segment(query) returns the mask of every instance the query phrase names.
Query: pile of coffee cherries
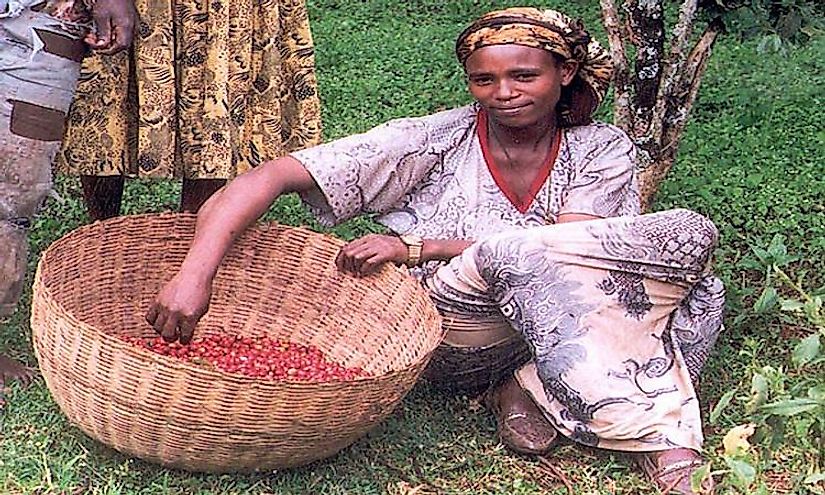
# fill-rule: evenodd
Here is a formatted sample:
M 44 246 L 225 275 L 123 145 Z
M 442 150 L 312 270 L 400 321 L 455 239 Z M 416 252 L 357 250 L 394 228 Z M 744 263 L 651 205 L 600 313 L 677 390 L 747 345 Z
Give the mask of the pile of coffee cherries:
M 188 346 L 177 342 L 168 343 L 160 337 L 143 337 L 121 336 L 121 339 L 133 345 L 144 348 L 159 354 L 176 358 L 229 373 L 234 373 L 265 380 L 318 382 L 345 381 L 371 376 L 359 367 L 348 368 L 331 360 L 315 346 L 299 344 L 276 340 L 266 337 L 245 337 L 213 334 L 195 338 Z

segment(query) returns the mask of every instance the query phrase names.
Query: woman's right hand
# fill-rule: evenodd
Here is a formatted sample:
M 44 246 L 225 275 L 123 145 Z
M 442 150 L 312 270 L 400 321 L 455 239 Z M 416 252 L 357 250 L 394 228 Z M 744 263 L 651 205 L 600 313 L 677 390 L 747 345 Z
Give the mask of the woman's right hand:
M 164 286 L 146 314 L 146 320 L 165 341 L 172 342 L 179 340 L 183 344 L 188 344 L 192 340 L 195 327 L 202 316 L 207 312 L 211 296 L 212 284 L 211 279 L 207 280 L 191 278 L 180 272 Z

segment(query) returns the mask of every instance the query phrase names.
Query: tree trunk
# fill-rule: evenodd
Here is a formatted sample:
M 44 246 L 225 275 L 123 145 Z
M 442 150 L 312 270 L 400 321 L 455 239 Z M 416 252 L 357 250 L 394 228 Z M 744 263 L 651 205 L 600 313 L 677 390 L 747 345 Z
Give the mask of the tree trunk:
M 634 37 L 636 48 L 634 87 L 634 96 L 632 100 L 634 120 L 634 134 L 642 134 L 646 131 L 656 104 L 656 98 L 659 90 L 664 52 L 665 31 L 663 6 L 661 1 L 655 0 L 634 0 L 627 4 L 629 15 L 629 25 Z
M 640 189 L 643 210 L 649 209 L 659 187 L 675 161 L 679 143 L 692 108 L 713 46 L 724 25 L 718 17 L 710 22 L 691 49 L 690 42 L 694 28 L 697 0 L 683 0 L 677 22 L 672 29 L 667 54 L 665 48 L 665 25 L 663 0 L 628 0 L 624 7 L 627 14 L 623 20 L 613 0 L 600 0 L 603 17 L 615 70 L 614 123 L 627 132 L 637 145 Z M 626 42 L 635 46 L 635 58 L 632 70 L 628 64 Z

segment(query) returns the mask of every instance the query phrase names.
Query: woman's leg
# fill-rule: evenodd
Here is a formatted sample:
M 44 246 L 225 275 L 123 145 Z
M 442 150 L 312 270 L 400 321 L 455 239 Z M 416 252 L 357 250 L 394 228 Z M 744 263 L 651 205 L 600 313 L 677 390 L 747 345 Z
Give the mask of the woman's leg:
M 687 368 L 694 386 L 698 384 L 701 371 L 704 366 L 710 352 L 723 328 L 723 315 L 725 296 L 724 286 L 721 280 L 714 276 L 708 275 L 701 278 L 693 287 L 674 314 L 670 328 L 670 332 L 681 351 Z
M 87 213 L 92 221 L 104 220 L 118 216 L 120 211 L 125 180 L 123 176 L 101 176 L 81 175 L 80 177 Z
M 517 373 L 519 381 L 558 430 L 577 442 L 604 448 L 635 452 L 668 451 L 679 447 L 699 451 L 702 441 L 698 403 L 690 378 L 699 372 L 689 369 L 701 364 L 720 329 L 724 294 L 720 284 L 709 276 L 707 269 L 716 238 L 716 229 L 706 218 L 686 210 L 674 210 L 655 214 L 552 226 L 498 236 L 474 245 L 436 274 L 436 283 L 480 298 L 491 298 L 531 347 L 535 361 Z M 702 322 L 684 333 L 690 317 Z
M 513 377 L 513 372 L 531 359 L 531 353 L 527 344 L 502 315 L 496 303 L 482 292 L 454 290 L 436 277 L 424 279 L 432 298 L 443 318 L 443 326 L 447 333 L 444 340 L 434 353 L 424 375 L 432 385 L 441 390 L 471 394 L 486 393 L 485 401 L 487 406 L 496 416 L 498 424 L 497 433 L 502 443 L 514 452 L 526 455 L 544 455 L 554 448 L 559 434 L 547 420 L 532 398 L 526 394 Z
M 197 213 L 203 204 L 216 192 L 225 185 L 227 181 L 223 179 L 184 179 L 182 187 L 180 209 L 181 212 L 192 213 Z

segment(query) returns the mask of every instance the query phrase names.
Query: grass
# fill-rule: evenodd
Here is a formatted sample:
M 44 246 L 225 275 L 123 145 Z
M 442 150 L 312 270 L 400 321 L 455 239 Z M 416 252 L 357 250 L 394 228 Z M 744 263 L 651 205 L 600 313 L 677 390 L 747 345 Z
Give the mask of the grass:
M 785 368 L 795 334 L 773 320 L 755 317 L 748 310 L 760 288 L 760 272 L 747 268 L 752 263 L 751 246 L 765 244 L 777 233 L 784 234 L 790 251 L 802 258 L 792 269 L 811 288 L 825 286 L 821 260 L 825 258 L 825 181 L 822 168 L 825 68 L 823 39 L 786 54 L 758 54 L 755 42 L 742 42 L 731 36 L 722 39 L 715 51 L 674 170 L 661 190 L 656 208 L 686 206 L 712 217 L 723 233 L 716 266 L 731 291 L 727 329 L 709 363 L 701 391 L 705 413 L 728 390 L 737 387 L 743 391 L 713 424 L 706 424 L 707 450 L 715 459 L 725 430 L 748 419 L 743 410 L 750 370 L 766 364 Z M 88 438 L 64 419 L 41 380 L 25 391 L 12 384 L 9 404 L 0 417 L 0 493 L 185 494 L 401 494 L 450 493 L 473 494 L 559 494 L 568 493 L 558 474 L 533 461 L 512 456 L 494 441 L 494 422 L 475 398 L 438 394 L 423 383 L 416 386 L 391 417 L 362 440 L 330 459 L 293 471 L 252 475 L 203 475 L 172 471 L 125 457 Z M 480 13 L 515 2 L 485 1 L 315 0 L 310 2 L 327 139 L 365 130 L 392 117 L 423 114 L 469 102 L 452 50 L 453 40 L 467 21 Z M 646 482 L 619 456 L 567 445 L 554 454 L 552 460 L 577 494 L 652 494 Z M 60 178 L 56 190 L 60 198 L 48 201 L 32 232 L 32 269 L 40 251 L 55 239 L 86 222 L 76 179 Z M 806 493 L 799 480 L 816 461 L 812 451 L 790 442 L 768 456 L 766 477 L 774 493 Z M 129 182 L 124 213 L 170 210 L 176 206 L 180 186 L 172 182 Z M 35 366 L 27 320 L 31 296 L 27 291 L 16 315 L 0 325 L 0 349 Z M 284 198 L 267 216 L 289 224 L 315 224 L 294 198 Z M 598 27 L 597 4 L 583 2 L 557 6 Z M 376 228 L 368 219 L 360 219 L 335 229 L 335 234 L 349 238 Z

